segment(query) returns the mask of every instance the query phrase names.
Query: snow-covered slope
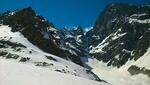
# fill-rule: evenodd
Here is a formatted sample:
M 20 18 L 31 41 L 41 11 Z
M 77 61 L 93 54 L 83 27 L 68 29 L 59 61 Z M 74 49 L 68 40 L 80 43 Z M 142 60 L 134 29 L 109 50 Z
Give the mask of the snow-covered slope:
M 62 29 L 58 29 L 51 23 L 45 20 L 42 16 L 38 16 L 30 7 L 10 13 L 1 14 L 0 19 L 1 26 L 0 27 L 0 76 L 0 85 L 10 84 L 11 82 L 15 84 L 29 84 L 18 78 L 23 78 L 33 84 L 37 83 L 41 85 L 54 84 L 58 85 L 61 83 L 61 85 L 66 81 L 65 85 L 72 85 L 71 82 L 74 84 L 85 85 L 102 85 L 108 84 L 117 85 L 150 85 L 150 62 L 149 64 L 150 56 L 150 7 L 148 6 L 137 6 L 117 3 L 119 4 L 109 4 L 106 8 L 98 18 L 94 26 L 88 32 L 84 33 L 84 31 L 80 26 L 74 29 L 69 30 L 66 28 Z M 28 77 L 35 78 L 35 80 L 31 81 L 27 79 Z M 59 76 L 64 78 L 55 78 Z M 17 79 L 22 82 L 16 82 Z M 93 80 L 101 81 L 100 82 L 92 81 Z M 88 67 L 86 68 L 80 66 L 82 66 Z M 46 76 L 50 74 L 52 76 Z M 38 82 L 39 79 L 42 82 Z M 59 80 L 60 82 L 55 82 Z M 13 68 L 13 70 L 9 70 Z M 19 75 L 15 75 L 18 73 Z
M 106 63 L 102 62 L 100 62 L 96 59 L 90 59 L 88 63 L 88 65 L 92 67 L 93 69 L 92 71 L 100 77 L 108 82 L 113 85 L 149 85 L 150 83 L 150 78 L 146 75 L 142 74 L 132 75 L 126 70 L 128 69 L 124 70 L 126 69 L 120 69 L 112 67 L 108 67 Z
M 23 63 L 19 63 L 7 60 L 1 59 L 0 60 L 0 85 L 109 85 L 105 83 L 102 83 L 94 81 L 79 77 L 77 77 L 70 75 L 64 74 L 49 70 L 50 69 L 45 69 L 33 66 L 34 65 L 30 65 Z
M 150 58 L 150 46 L 149 48 L 145 54 L 135 62 L 134 63 L 133 65 L 135 65 L 139 67 L 143 67 L 149 69 L 150 71 L 150 60 L 149 62 Z
M 51 71 L 55 71 L 59 72 L 76 76 L 81 77 L 88 79 L 94 80 L 98 80 L 100 79 L 89 70 L 78 65 L 69 61 L 67 61 L 51 54 L 46 53 L 41 50 L 28 41 L 20 32 L 11 32 L 11 28 L 5 25 L 1 25 L 3 26 L 0 26 L 0 59 L 7 59 L 16 62 L 24 62 L 22 63 L 36 66 L 39 66 L 39 68 L 47 69 Z M 1 66 L 0 69 L 2 69 Z
M 140 68 L 144 68 L 143 67 L 150 70 L 150 61 L 149 63 L 150 57 L 150 46 L 146 53 L 137 60 L 138 61 L 133 60 L 129 61 L 124 65 L 120 68 L 118 69 L 124 71 L 129 69 L 132 65 L 137 66 Z
M 99 76 L 103 79 L 109 82 L 113 85 L 149 85 L 150 83 L 150 73 L 149 75 L 150 71 L 150 61 L 149 63 L 150 57 L 150 48 L 149 48 L 146 53 L 142 56 L 137 61 L 131 60 L 133 61 L 129 61 L 124 65 L 120 68 L 118 69 L 119 68 L 109 67 L 106 65 L 108 64 L 101 61 L 100 63 L 97 59 L 90 59 L 88 63 L 89 66 L 93 67 L 93 72 Z M 138 68 L 136 69 L 131 66 L 135 66 Z M 130 69 L 132 70 L 129 70 Z

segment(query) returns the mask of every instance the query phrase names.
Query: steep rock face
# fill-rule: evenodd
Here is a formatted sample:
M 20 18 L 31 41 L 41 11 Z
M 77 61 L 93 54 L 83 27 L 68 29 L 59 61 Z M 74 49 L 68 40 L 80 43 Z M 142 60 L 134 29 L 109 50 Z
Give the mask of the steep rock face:
M 150 38 L 149 36 L 150 32 L 149 27 L 150 29 L 150 7 L 148 6 L 135 6 L 124 4 L 112 4 L 106 7 L 106 8 L 98 18 L 95 24 L 93 29 L 88 32 L 87 35 L 89 42 L 89 47 L 91 56 L 92 56 L 103 62 L 107 63 L 108 66 L 115 66 L 119 67 L 123 65 L 129 60 L 133 59 L 136 60 L 142 56 L 147 50 L 150 46 Z
M 86 50 L 87 46 L 87 42 L 86 37 L 85 35 L 82 27 L 78 26 L 78 27 L 71 29 L 66 28 L 60 29 L 59 30 L 54 28 L 55 29 L 50 29 L 50 31 L 52 35 L 53 36 L 50 36 L 53 41 L 54 41 L 57 46 L 64 50 L 68 51 L 70 53 L 80 57 L 83 56 L 84 56 L 85 52 L 87 52 Z
M 22 33 L 30 42 L 37 46 L 44 51 L 61 57 L 65 59 L 71 60 L 72 61 L 78 64 L 82 65 L 82 63 L 80 59 L 79 55 L 76 55 L 70 52 L 68 51 L 70 50 L 62 49 L 62 47 L 60 45 L 62 37 L 60 37 L 61 35 L 60 31 L 56 29 L 52 23 L 50 23 L 41 16 L 37 16 L 35 12 L 33 11 L 31 7 L 27 8 L 24 9 L 20 10 L 19 10 L 12 12 L 8 12 L 1 14 L 0 19 L 1 23 L 5 25 L 10 25 L 8 26 L 12 27 L 12 32 L 18 32 L 18 31 Z

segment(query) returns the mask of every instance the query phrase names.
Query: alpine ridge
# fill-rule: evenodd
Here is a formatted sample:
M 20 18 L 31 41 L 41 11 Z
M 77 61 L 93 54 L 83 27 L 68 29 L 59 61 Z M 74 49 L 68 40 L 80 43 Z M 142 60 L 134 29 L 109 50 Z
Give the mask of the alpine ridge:
M 91 49 L 89 53 L 94 57 L 101 61 L 105 62 L 109 66 L 117 66 L 118 68 L 125 64 L 127 61 L 132 60 L 137 60 L 146 53 L 148 49 L 150 46 L 150 21 L 150 7 L 148 6 L 138 6 L 123 4 L 112 4 L 106 7 L 106 8 L 98 18 L 95 24 L 93 29 L 88 32 L 87 34 L 89 41 L 89 49 Z
M 62 75 L 67 83 L 69 78 L 74 79 L 81 80 L 89 82 L 92 81 L 92 82 L 88 84 L 81 81 L 79 84 L 94 85 L 149 85 L 150 81 L 150 25 L 150 5 L 131 5 L 119 3 L 110 4 L 101 12 L 92 28 L 87 32 L 80 26 L 73 28 L 69 29 L 65 27 L 60 29 L 60 28 L 55 27 L 53 23 L 48 21 L 43 17 L 36 14 L 34 10 L 30 7 L 13 11 L 8 11 L 4 13 L 0 14 L 0 61 L 3 63 L 0 63 L 0 70 L 2 66 L 5 70 L 10 69 L 9 67 L 17 68 L 17 64 L 19 64 L 19 70 L 11 70 L 18 72 L 23 69 L 27 71 L 22 73 L 26 75 L 28 71 L 30 72 L 35 75 L 34 71 L 35 71 L 41 75 L 45 78 L 44 74 L 58 75 L 56 76 Z M 0 76 L 2 74 L 6 74 L 4 70 L 0 72 Z M 4 78 L 0 77 L 0 85 L 3 79 Z M 41 72 L 44 68 L 45 72 Z M 47 78 L 53 79 L 51 76 Z M 46 81 L 44 82 L 50 82 L 46 79 Z M 54 82 L 55 85 L 59 84 Z M 25 68 L 20 68 L 23 66 Z M 48 85 L 48 83 L 43 85 Z M 10 76 L 12 76 L 10 72 Z M 31 77 L 30 75 L 27 76 Z M 19 76 L 16 77 L 19 78 Z

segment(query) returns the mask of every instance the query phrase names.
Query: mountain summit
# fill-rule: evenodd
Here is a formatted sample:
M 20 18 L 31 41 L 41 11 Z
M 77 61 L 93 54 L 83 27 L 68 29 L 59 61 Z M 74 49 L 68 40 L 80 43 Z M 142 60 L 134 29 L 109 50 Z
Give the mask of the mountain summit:
M 119 4 L 112 4 L 108 5 L 102 13 L 98 17 L 92 29 L 85 33 L 83 27 L 79 26 L 74 29 L 69 29 L 65 28 L 61 29 L 56 28 L 51 22 L 47 21 L 44 17 L 37 15 L 31 7 L 26 8 L 18 10 L 11 12 L 8 11 L 4 13 L 0 14 L 0 61 L 6 64 L 2 68 L 7 69 L 5 66 L 17 68 L 16 67 L 18 63 L 13 62 L 23 62 L 26 64 L 19 64 L 19 68 L 20 67 L 24 66 L 25 68 L 20 68 L 18 72 L 22 69 L 26 70 L 25 67 L 33 74 L 32 68 L 40 73 L 42 68 L 46 70 L 42 75 L 48 74 L 49 70 L 54 71 L 51 75 L 56 74 L 54 75 L 60 76 L 57 72 L 69 75 L 73 75 L 74 77 L 67 76 L 61 75 L 66 79 L 76 79 L 73 77 L 87 78 L 85 79 L 95 80 L 87 85 L 121 85 L 119 84 L 128 85 L 137 85 L 138 81 L 144 85 L 149 85 L 150 71 L 150 64 L 148 60 L 150 59 L 150 6 L 139 6 L 117 3 Z M 7 63 L 8 59 L 11 64 Z M 138 79 L 142 77 L 141 81 Z M 36 68 L 40 66 L 40 69 Z M 24 74 L 28 74 L 25 71 Z M 84 78 L 82 81 L 86 81 Z M 1 82 L 1 76 L 0 79 Z

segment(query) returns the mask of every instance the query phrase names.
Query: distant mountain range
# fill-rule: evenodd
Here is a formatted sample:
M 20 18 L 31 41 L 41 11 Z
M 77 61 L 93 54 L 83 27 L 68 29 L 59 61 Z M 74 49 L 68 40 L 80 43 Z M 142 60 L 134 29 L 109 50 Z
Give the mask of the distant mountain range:
M 26 62 L 34 64 L 36 66 L 46 67 L 52 70 L 63 73 L 85 78 L 99 81 L 104 84 L 113 84 L 109 80 L 99 77 L 90 70 L 95 68 L 91 66 L 90 59 L 93 63 L 95 58 L 99 62 L 106 64 L 106 67 L 110 67 L 120 69 L 124 69 L 132 75 L 142 74 L 146 75 L 150 77 L 150 62 L 147 60 L 150 60 L 150 6 L 139 6 L 123 4 L 109 4 L 105 9 L 98 17 L 92 29 L 86 32 L 84 30 L 80 25 L 74 29 L 66 29 L 68 28 L 59 29 L 50 22 L 45 19 L 41 16 L 37 15 L 34 10 L 30 7 L 18 10 L 12 12 L 8 11 L 4 13 L 0 14 L 0 55 L 2 59 L 12 59 L 21 62 Z

